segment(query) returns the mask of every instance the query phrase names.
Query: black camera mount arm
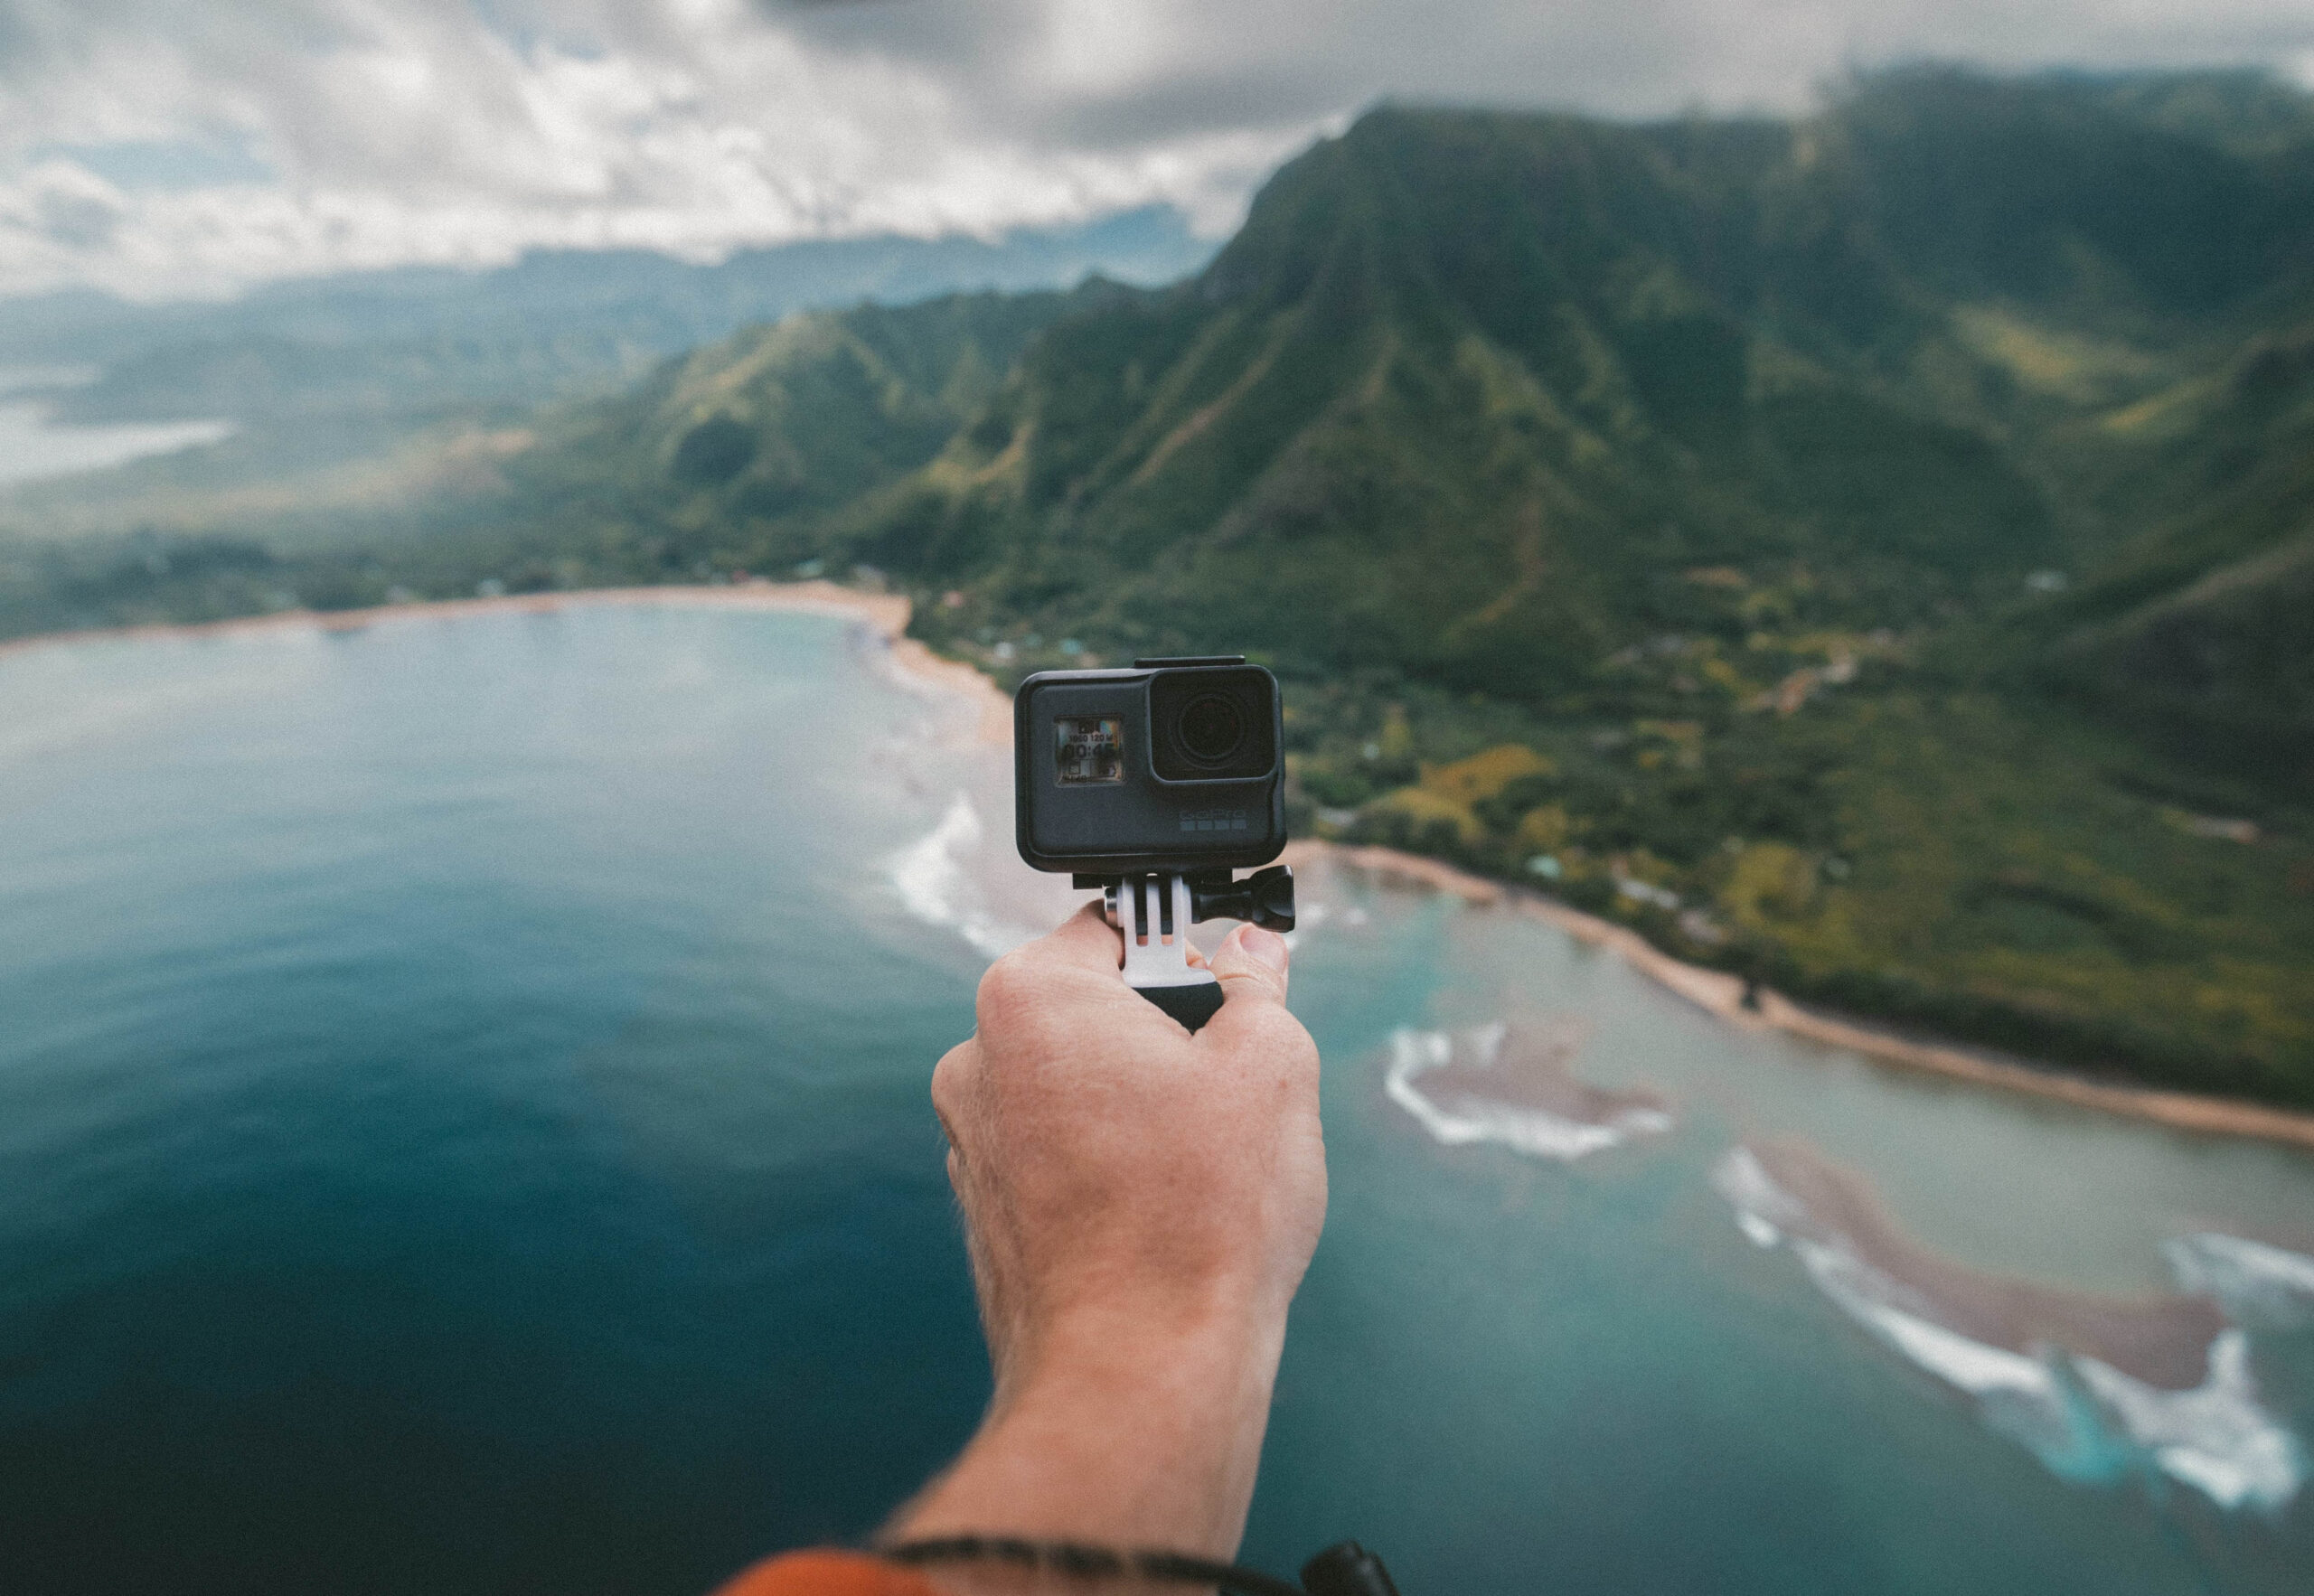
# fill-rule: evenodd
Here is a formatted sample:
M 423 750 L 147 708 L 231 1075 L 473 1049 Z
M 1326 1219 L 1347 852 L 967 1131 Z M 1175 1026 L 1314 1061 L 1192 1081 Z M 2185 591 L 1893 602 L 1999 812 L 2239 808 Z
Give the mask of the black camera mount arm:
M 1072 879 L 1077 887 L 1104 889 L 1107 919 L 1124 934 L 1125 980 L 1143 996 L 1193 1033 L 1220 1009 L 1224 995 L 1210 971 L 1189 963 L 1188 925 L 1212 918 L 1237 918 L 1279 932 L 1292 931 L 1295 923 L 1293 883 L 1290 867 L 1279 865 L 1262 868 L 1240 882 L 1228 870 L 1107 877 L 1078 875 Z

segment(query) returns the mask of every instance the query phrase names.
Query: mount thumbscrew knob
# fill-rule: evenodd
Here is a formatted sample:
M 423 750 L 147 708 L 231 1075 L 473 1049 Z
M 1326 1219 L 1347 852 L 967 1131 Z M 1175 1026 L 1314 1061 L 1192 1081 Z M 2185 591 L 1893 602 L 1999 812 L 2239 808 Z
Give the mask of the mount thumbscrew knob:
M 1293 877 L 1290 867 L 1278 864 L 1256 871 L 1246 883 L 1250 911 L 1248 917 L 1256 925 L 1279 932 L 1288 932 L 1295 927 L 1296 915 Z
M 1290 867 L 1280 865 L 1263 868 L 1243 882 L 1220 882 L 1212 886 L 1200 886 L 1192 881 L 1192 919 L 1201 922 L 1212 918 L 1235 918 L 1279 932 L 1292 931 L 1295 925 L 1295 904 L 1293 875 Z

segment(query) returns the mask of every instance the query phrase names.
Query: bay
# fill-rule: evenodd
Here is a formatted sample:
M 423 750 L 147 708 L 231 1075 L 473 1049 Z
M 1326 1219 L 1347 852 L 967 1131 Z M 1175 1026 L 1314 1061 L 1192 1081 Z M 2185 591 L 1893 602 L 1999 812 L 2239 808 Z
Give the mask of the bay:
M 988 1381 L 926 1085 L 938 1053 L 967 1032 L 978 969 L 1069 898 L 1011 859 L 999 758 L 971 741 L 970 711 L 897 677 L 873 634 L 834 616 L 607 606 L 72 643 L 0 655 L 0 1535 L 15 1591 L 698 1591 L 776 1545 L 861 1535 L 969 1435 Z M 1293 991 L 1324 1052 L 1332 1210 L 1290 1335 L 1246 1556 L 1280 1570 L 1343 1535 L 1383 1550 L 1405 1591 L 2279 1591 L 2302 1588 L 2314 1554 L 2304 1456 L 2314 1422 L 2314 1319 L 2289 1272 L 2314 1253 L 2314 1157 L 1977 1091 L 1721 1023 L 1549 925 L 1322 863 L 1307 873 Z
M 0 486 L 119 465 L 138 458 L 220 443 L 236 430 L 232 423 L 212 420 L 78 424 L 56 422 L 45 403 L 0 399 Z

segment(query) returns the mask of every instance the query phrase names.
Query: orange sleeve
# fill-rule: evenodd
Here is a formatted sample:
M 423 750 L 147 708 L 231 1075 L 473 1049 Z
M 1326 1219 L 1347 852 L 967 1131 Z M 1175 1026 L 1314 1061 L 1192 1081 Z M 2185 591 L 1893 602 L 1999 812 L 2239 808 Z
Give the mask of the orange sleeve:
M 935 1588 L 913 1572 L 865 1554 L 830 1551 L 807 1551 L 785 1554 L 753 1566 L 722 1588 L 715 1596 L 939 1596 Z

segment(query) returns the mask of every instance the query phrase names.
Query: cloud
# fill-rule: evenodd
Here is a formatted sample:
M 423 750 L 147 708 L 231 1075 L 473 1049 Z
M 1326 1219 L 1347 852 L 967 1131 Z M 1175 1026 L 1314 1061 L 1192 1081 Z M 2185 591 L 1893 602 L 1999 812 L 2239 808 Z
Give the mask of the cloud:
M 533 247 L 642 246 L 696 258 L 804 237 L 992 232 L 1154 202 L 1178 206 L 1210 234 L 1229 228 L 1258 178 L 1292 150 L 1381 97 L 1659 115 L 1688 108 L 1794 109 L 1845 69 L 1912 55 L 1953 56 L 2000 66 L 2254 62 L 2314 79 L 2314 13 L 2295 0 L 1634 0 L 1550 6 L 1512 0 L 0 0 L 0 293 L 80 282 L 145 296 L 224 292 L 259 278 L 412 261 L 491 264 Z

